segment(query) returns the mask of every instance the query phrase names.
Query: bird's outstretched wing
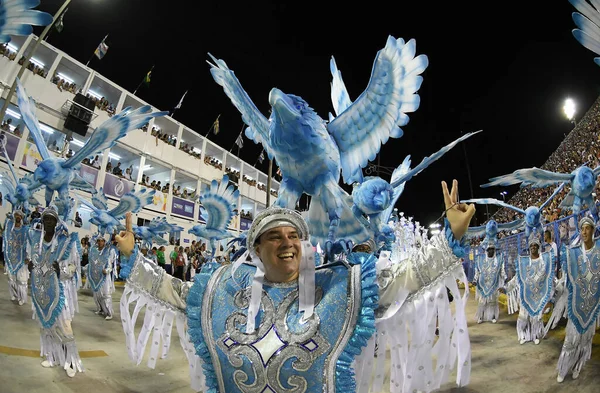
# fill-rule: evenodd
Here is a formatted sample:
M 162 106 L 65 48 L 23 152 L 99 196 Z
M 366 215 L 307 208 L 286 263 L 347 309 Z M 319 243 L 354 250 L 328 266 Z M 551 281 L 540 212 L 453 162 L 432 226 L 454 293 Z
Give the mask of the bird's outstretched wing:
M 352 103 L 350 99 L 345 85 L 342 78 L 341 73 L 338 69 L 333 55 L 330 62 L 330 69 L 332 74 L 331 91 L 331 96 L 332 102 L 336 116 L 345 111 Z
M 69 187 L 88 192 L 92 194 L 96 194 L 97 192 L 96 188 L 90 183 L 88 182 L 79 175 L 79 173 L 75 173 L 75 175 L 69 184 Z
M 578 29 L 573 29 L 572 32 L 574 36 L 580 44 L 600 56 L 600 3 L 595 0 L 591 0 L 592 5 L 585 0 L 568 0 L 579 12 L 573 12 L 572 17 Z M 594 62 L 598 65 L 600 65 L 600 57 L 595 57 Z
M 102 187 L 101 187 L 99 192 L 92 196 L 92 200 L 91 200 L 94 206 L 100 210 L 108 210 L 108 199 L 107 199 Z
M 482 225 L 482 226 L 469 227 L 465 235 L 468 238 L 472 238 L 479 237 L 486 234 L 486 225 Z
M 492 198 L 477 198 L 473 199 L 461 200 L 460 203 L 465 203 L 486 204 L 490 204 L 499 206 L 507 208 L 517 212 L 521 214 L 525 214 L 525 210 L 499 200 Z
M 523 186 L 530 185 L 535 188 L 546 187 L 558 183 L 567 182 L 571 182 L 573 178 L 573 173 L 561 173 L 549 171 L 533 167 L 534 168 L 519 169 L 510 174 L 490 178 L 490 182 L 480 186 L 486 188 L 492 186 L 504 186 L 522 183 Z
M 381 147 L 390 137 L 399 138 L 404 134 L 401 128 L 409 122 L 408 112 L 414 112 L 420 105 L 420 96 L 416 94 L 422 83 L 421 73 L 425 70 L 428 64 L 428 58 L 424 55 L 415 56 L 416 44 L 413 39 L 405 43 L 403 39 L 396 39 L 390 36 L 384 48 L 377 53 L 368 86 L 355 102 L 328 124 L 327 129 L 334 139 L 340 151 L 342 171 L 345 183 L 362 182 L 362 170 L 370 161 L 374 160 Z
M 150 189 L 143 188 L 138 191 L 131 191 L 125 194 L 121 197 L 118 205 L 107 213 L 118 220 L 123 218 L 127 212 L 137 213 L 145 206 L 152 203 L 153 198 L 156 191 L 155 189 Z
M 230 70 L 224 61 L 216 58 L 209 53 L 209 55 L 215 64 L 208 62 L 211 67 L 210 72 L 217 84 L 223 87 L 225 93 L 241 114 L 244 122 L 248 127 L 245 131 L 246 136 L 253 141 L 262 145 L 271 160 L 273 157 L 273 152 L 269 143 L 269 123 L 267 118 L 261 113 L 243 88 L 232 70 Z
M 91 202 L 89 200 L 85 199 L 80 196 L 76 194 L 75 195 L 75 196 L 81 203 L 90 208 L 93 212 L 98 213 L 99 209 Z
M 412 177 L 417 175 L 426 168 L 445 154 L 460 142 L 478 133 L 483 132 L 480 129 L 479 131 L 468 133 L 462 136 L 444 147 L 435 153 L 428 157 L 426 157 L 415 167 L 406 173 L 402 176 L 391 182 L 392 187 L 394 187 L 400 183 L 409 181 Z
M 540 211 L 544 209 L 562 189 L 564 188 L 565 184 L 566 183 L 564 183 L 557 187 L 553 193 L 539 208 Z
M 393 192 L 392 197 L 390 201 L 390 205 L 386 209 L 380 213 L 380 224 L 387 224 L 393 211 L 395 205 L 398 199 L 402 193 L 404 189 L 406 182 L 398 182 L 397 180 L 402 178 L 410 169 L 411 159 L 409 154 L 404 160 L 402 164 L 393 171 L 392 176 L 390 182 L 393 188 Z M 397 186 L 393 186 L 394 183 L 397 183 Z
M 152 112 L 151 105 L 146 105 L 134 110 L 129 107 L 125 108 L 118 114 L 111 117 L 96 128 L 85 145 L 70 158 L 62 164 L 62 168 L 72 168 L 81 163 L 84 158 L 101 153 L 104 150 L 113 146 L 119 138 L 122 138 L 128 131 L 140 128 L 147 123 L 153 118 L 163 116 L 168 114 L 168 112 Z
M 24 36 L 32 34 L 33 30 L 32 25 L 39 26 L 46 26 L 53 22 L 53 16 L 43 11 L 31 10 L 40 4 L 40 0 L 5 0 L 0 3 L 0 43 L 7 43 L 11 41 L 10 35 L 17 35 Z
M 234 187 L 228 184 L 229 179 L 225 174 L 220 182 L 213 179 L 211 183 L 210 189 L 206 192 L 200 195 L 199 199 L 208 214 L 206 229 L 226 230 L 230 222 L 234 215 L 234 211 L 236 208 L 239 195 L 239 190 L 235 190 Z
M 42 159 L 45 160 L 51 157 L 51 156 L 43 138 L 38 120 L 35 114 L 36 106 L 34 99 L 29 97 L 19 78 L 17 78 L 17 99 L 22 118 L 30 132 L 33 139 Z

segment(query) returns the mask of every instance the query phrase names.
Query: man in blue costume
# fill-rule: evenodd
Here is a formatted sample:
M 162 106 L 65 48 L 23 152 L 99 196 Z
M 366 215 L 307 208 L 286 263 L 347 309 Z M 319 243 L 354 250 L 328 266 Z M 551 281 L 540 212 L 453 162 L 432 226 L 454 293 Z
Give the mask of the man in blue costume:
M 95 314 L 105 316 L 106 321 L 113 319 L 112 294 L 115 290 L 114 283 L 114 276 L 116 272 L 117 256 L 117 250 L 113 247 L 106 247 L 106 240 L 102 235 L 98 234 L 96 240 L 96 245 L 91 247 L 89 251 L 89 262 L 87 266 L 87 278 L 86 285 L 91 288 L 96 306 Z
M 67 306 L 63 286 L 59 278 L 61 268 L 59 259 L 62 247 L 69 237 L 56 233 L 56 229 L 59 219 L 56 209 L 52 205 L 45 209 L 41 216 L 42 229 L 30 229 L 28 233 L 27 248 L 27 255 L 28 267 L 31 273 L 31 294 L 35 317 L 40 324 L 41 342 L 41 355 L 45 358 L 41 365 L 46 368 L 58 365 L 63 367 L 69 377 L 74 377 L 77 371 L 83 372 L 83 366 L 76 345 L 71 326 L 71 315 Z
M 369 254 L 353 253 L 331 263 L 320 265 L 309 239 L 308 226 L 300 214 L 287 208 L 269 207 L 256 216 L 248 233 L 246 242 L 249 252 L 232 264 L 223 266 L 210 273 L 203 271 L 195 277 L 194 283 L 183 283 L 143 257 L 134 245 L 130 213 L 126 218 L 126 231 L 117 236 L 118 247 L 132 267 L 121 302 L 121 313 L 130 357 L 139 364 L 149 338 L 151 343 L 148 365 L 153 368 L 158 356 L 167 356 L 159 353 L 160 341 L 170 337 L 164 326 L 171 326 L 175 314 L 182 342 L 189 360 L 193 388 L 207 392 L 280 392 L 292 389 L 309 392 L 352 392 L 369 385 L 374 368 L 375 332 L 380 346 L 389 342 L 392 352 L 401 347 L 394 341 L 402 332 L 391 331 L 387 325 L 376 325 L 376 318 L 391 320 L 392 310 L 412 301 L 414 295 L 425 294 L 427 301 L 415 301 L 417 310 L 438 302 L 447 293 L 446 284 L 458 293 L 455 277 L 446 275 L 449 270 L 463 271 L 459 256 L 464 255 L 466 244 L 460 244 L 476 209 L 457 202 L 458 186 L 455 180 L 451 191 L 442 183 L 447 218 L 445 228 L 395 269 L 388 271 L 379 283 L 375 257 Z M 432 357 L 430 353 L 422 359 L 414 357 L 391 365 L 392 383 L 403 391 L 423 390 L 429 392 L 439 387 L 428 378 L 437 375 L 423 359 Z M 441 367 L 446 374 L 457 363 L 457 384 L 467 385 L 470 371 L 470 349 L 463 308 L 461 318 L 464 324 L 454 330 L 454 349 L 437 355 L 445 357 Z M 138 340 L 134 335 L 136 313 L 130 314 L 129 305 L 136 302 L 147 305 L 148 311 Z M 434 335 L 435 324 L 430 329 L 422 314 L 423 327 Z M 395 370 L 405 367 L 412 367 L 407 375 Z M 427 292 L 435 285 L 435 292 Z M 446 338 L 445 330 L 440 339 Z
M 520 309 L 516 327 L 518 339 L 521 345 L 532 340 L 537 346 L 546 333 L 542 318 L 544 309 L 554 293 L 555 261 L 554 251 L 540 253 L 541 243 L 540 237 L 535 230 L 529 237 L 529 255 L 519 256 L 516 260 L 516 274 L 507 285 L 507 292 L 509 315 Z
M 27 288 L 29 273 L 25 263 L 26 237 L 28 226 L 24 224 L 25 214 L 20 210 L 15 210 L 12 214 L 7 217 L 3 239 L 3 247 L 5 264 L 7 268 L 10 294 L 12 301 L 18 301 L 19 306 L 27 302 Z
M 481 323 L 484 321 L 490 321 L 496 324 L 499 314 L 499 302 L 498 304 L 499 289 L 504 287 L 506 277 L 503 258 L 496 253 L 496 245 L 494 239 L 486 239 L 483 244 L 486 250 L 486 254 L 478 258 L 475 268 L 475 280 L 477 285 L 476 294 L 476 298 L 479 303 L 476 315 L 477 323 Z
M 570 247 L 567 252 L 567 262 L 565 271 L 567 288 L 563 295 L 567 298 L 567 309 L 568 319 L 565 338 L 559 359 L 557 368 L 558 372 L 557 381 L 562 383 L 568 373 L 572 373 L 573 379 L 577 379 L 583 366 L 591 357 L 593 339 L 596 329 L 596 324 L 600 308 L 600 253 L 599 239 L 593 237 L 596 225 L 592 217 L 587 216 L 579 220 L 580 242 Z M 558 307 L 552 312 L 562 313 Z

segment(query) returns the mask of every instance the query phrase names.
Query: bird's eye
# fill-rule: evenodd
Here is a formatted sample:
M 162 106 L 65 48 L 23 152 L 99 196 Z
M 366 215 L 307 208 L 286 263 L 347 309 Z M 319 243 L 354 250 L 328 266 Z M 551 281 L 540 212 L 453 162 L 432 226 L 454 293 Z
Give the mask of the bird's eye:
M 302 108 L 303 110 L 302 105 L 298 105 L 295 107 L 299 110 L 302 110 Z

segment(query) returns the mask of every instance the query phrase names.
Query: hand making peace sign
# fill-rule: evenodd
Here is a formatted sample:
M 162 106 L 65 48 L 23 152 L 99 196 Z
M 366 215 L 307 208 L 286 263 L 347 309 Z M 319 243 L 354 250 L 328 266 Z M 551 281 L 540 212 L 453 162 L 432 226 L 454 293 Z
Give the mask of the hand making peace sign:
M 449 193 L 446 181 L 442 181 L 442 187 L 446 211 L 446 215 L 455 239 L 460 241 L 468 229 L 470 221 L 475 213 L 475 208 L 474 204 L 470 204 L 458 203 L 458 184 L 457 180 L 453 180 L 452 188 Z

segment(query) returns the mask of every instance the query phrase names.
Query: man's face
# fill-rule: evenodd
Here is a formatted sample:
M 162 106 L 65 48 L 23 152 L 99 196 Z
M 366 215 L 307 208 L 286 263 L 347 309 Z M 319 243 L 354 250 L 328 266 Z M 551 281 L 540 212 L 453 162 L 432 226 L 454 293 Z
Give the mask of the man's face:
M 97 243 L 98 249 L 101 250 L 104 248 L 106 242 L 104 238 L 98 238 Z
M 48 232 L 54 232 L 54 230 L 57 224 L 57 222 L 56 218 L 50 215 L 45 215 L 43 218 L 43 226 L 45 231 Z
M 17 214 L 14 216 L 15 222 L 16 224 L 20 225 L 22 221 L 22 219 L 21 215 Z
M 490 247 L 485 251 L 487 252 L 487 256 L 490 258 L 492 258 L 495 254 L 495 249 L 494 247 Z
M 255 249 L 257 254 L 265 266 L 265 272 L 266 276 L 270 281 L 277 282 L 284 282 L 291 281 L 297 278 L 299 274 L 299 268 L 301 257 L 301 240 L 296 228 L 291 226 L 287 227 L 278 227 L 267 231 L 261 235 Z
M 529 248 L 530 248 L 530 252 L 532 257 L 537 258 L 539 255 L 539 245 L 536 243 L 532 244 L 531 244 Z
M 581 232 L 582 239 L 584 243 L 588 243 L 592 241 L 594 232 L 594 227 L 590 225 L 583 225 Z

